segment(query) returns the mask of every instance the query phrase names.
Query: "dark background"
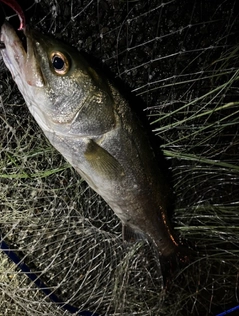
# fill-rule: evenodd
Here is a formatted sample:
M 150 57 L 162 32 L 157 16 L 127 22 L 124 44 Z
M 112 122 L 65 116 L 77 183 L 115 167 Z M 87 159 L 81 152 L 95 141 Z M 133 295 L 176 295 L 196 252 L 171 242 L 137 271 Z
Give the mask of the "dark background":
M 114 78 L 122 88 L 136 95 L 134 108 L 144 106 L 143 114 L 150 124 L 152 132 L 160 139 L 161 146 L 171 178 L 175 203 L 171 220 L 181 237 L 200 250 L 199 259 L 195 260 L 185 269 L 179 270 L 173 278 L 171 287 L 162 300 L 161 283 L 154 263 L 147 259 L 148 245 L 144 245 L 132 255 L 130 246 L 125 249 L 120 238 L 121 229 L 118 221 L 108 209 L 104 202 L 82 183 L 74 172 L 66 166 L 58 153 L 48 153 L 51 147 L 46 143 L 42 154 L 30 159 L 15 153 L 26 145 L 27 152 L 39 152 L 36 139 L 45 140 L 29 113 L 6 68 L 1 64 L 0 87 L 3 103 L 1 110 L 1 130 L 2 136 L 1 159 L 16 172 L 34 173 L 33 160 L 39 171 L 64 166 L 63 172 L 35 183 L 28 179 L 16 183 L 12 180 L 0 180 L 3 188 L 10 187 L 6 191 L 6 201 L 13 199 L 20 202 L 13 210 L 20 212 L 34 210 L 34 216 L 39 215 L 39 222 L 31 229 L 31 219 L 27 224 L 21 220 L 17 225 L 9 207 L 2 201 L 2 208 L 10 220 L 3 219 L 1 223 L 2 230 L 33 269 L 40 272 L 45 282 L 56 288 L 56 293 L 65 300 L 70 299 L 72 304 L 112 315 L 211 315 L 237 304 L 238 238 L 238 148 L 239 144 L 238 129 L 238 36 L 239 24 L 235 1 L 128 1 L 19 1 L 25 12 L 29 25 L 69 43 L 91 56 L 97 66 Z M 90 224 L 84 224 L 97 228 L 91 235 L 76 235 L 82 216 L 86 217 Z M 1 4 L 1 21 L 13 11 Z M 21 167 L 16 170 L 9 162 L 7 154 L 11 154 Z M 38 302 L 32 305 L 41 313 L 45 302 L 37 297 Z M 37 186 L 38 199 L 32 199 L 30 187 Z M 15 137 L 6 128 L 5 121 L 16 129 Z M 83 290 L 78 286 L 82 281 L 80 274 L 87 276 Z M 50 315 L 61 315 L 62 311 L 55 311 L 48 305 Z M 17 27 L 20 21 L 14 16 L 9 21 Z M 31 307 L 27 305 L 23 315 L 31 315 Z M 235 101 L 233 106 L 219 109 L 224 105 Z M 13 305 L 21 305 L 18 295 Z M 9 309 L 9 302 L 4 296 L 3 300 Z M 40 245 L 36 244 L 36 235 L 40 239 Z M 29 294 L 31 285 L 27 283 Z M 67 248 L 63 242 L 66 237 Z M 44 226 L 49 226 L 49 232 Z M 60 260 L 54 261 L 55 256 Z

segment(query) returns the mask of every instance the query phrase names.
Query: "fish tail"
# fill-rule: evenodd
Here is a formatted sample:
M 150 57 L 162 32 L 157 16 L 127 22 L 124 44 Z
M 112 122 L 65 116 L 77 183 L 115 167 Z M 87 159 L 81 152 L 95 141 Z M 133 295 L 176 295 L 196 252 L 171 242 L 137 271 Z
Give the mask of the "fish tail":
M 163 276 L 164 284 L 164 288 L 168 288 L 171 286 L 172 282 L 177 274 L 191 264 L 191 263 L 197 256 L 198 255 L 191 245 L 189 245 L 179 244 L 171 254 L 167 256 L 161 256 L 160 258 L 161 270 Z

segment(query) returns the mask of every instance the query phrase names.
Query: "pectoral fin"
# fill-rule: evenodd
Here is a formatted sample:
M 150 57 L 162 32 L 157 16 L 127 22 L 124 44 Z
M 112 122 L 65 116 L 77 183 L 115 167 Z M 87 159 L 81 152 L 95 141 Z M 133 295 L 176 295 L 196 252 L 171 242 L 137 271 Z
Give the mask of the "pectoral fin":
M 118 161 L 109 153 L 95 142 L 92 139 L 88 144 L 87 148 L 85 152 L 85 157 L 87 161 L 90 165 L 94 172 L 98 173 L 103 178 L 109 179 L 112 180 L 116 180 L 123 176 L 124 175 L 124 171 L 122 167 Z

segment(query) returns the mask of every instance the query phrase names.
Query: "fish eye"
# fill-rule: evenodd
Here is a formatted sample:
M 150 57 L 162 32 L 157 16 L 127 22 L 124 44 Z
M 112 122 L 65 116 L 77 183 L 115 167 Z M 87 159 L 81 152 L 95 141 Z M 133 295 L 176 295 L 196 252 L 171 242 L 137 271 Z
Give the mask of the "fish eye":
M 51 55 L 51 62 L 55 72 L 60 75 L 65 75 L 68 71 L 70 67 L 70 65 L 69 61 L 65 55 L 63 53 L 59 52 L 53 52 Z

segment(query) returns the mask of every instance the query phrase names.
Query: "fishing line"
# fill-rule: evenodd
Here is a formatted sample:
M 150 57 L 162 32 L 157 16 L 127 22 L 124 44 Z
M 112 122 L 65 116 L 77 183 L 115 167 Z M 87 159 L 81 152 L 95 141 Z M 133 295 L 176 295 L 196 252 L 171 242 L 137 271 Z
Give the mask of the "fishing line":
M 8 257 L 11 261 L 15 263 L 18 268 L 32 281 L 33 281 L 36 286 L 53 302 L 59 306 L 63 309 L 73 314 L 73 313 L 77 313 L 77 315 L 82 316 L 100 316 L 100 315 L 93 312 L 87 311 L 81 311 L 77 308 L 69 304 L 63 302 L 58 296 L 53 293 L 52 292 L 48 287 L 35 273 L 31 272 L 30 268 L 27 265 L 19 256 L 17 256 L 15 252 L 11 250 L 7 243 L 1 238 L 0 243 L 0 248 Z

